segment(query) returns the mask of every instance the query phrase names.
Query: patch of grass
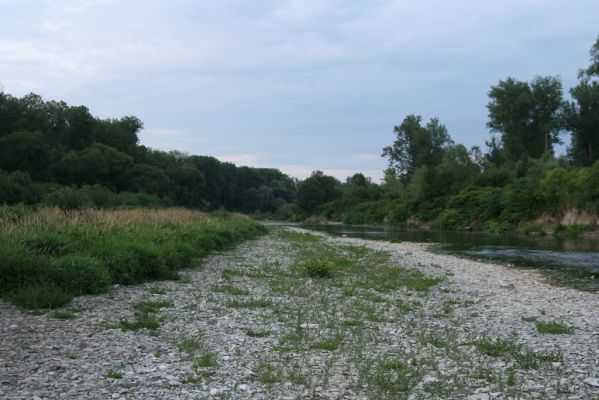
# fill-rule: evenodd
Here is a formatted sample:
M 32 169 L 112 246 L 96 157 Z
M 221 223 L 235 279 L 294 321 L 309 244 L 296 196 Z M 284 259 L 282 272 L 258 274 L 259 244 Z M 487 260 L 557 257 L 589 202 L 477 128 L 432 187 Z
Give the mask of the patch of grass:
M 420 382 L 424 373 L 423 369 L 405 362 L 398 360 L 387 360 L 377 364 L 370 380 L 373 387 L 383 398 L 407 398 L 407 394 Z
M 214 367 L 218 365 L 217 359 L 215 354 L 210 352 L 207 352 L 194 359 L 194 367 L 197 369 Z
M 319 350 L 332 351 L 337 350 L 343 341 L 343 337 L 339 335 L 335 336 L 335 337 L 323 340 L 315 343 L 310 346 L 311 349 Z
M 230 284 L 225 284 L 227 285 L 217 285 L 212 288 L 212 291 L 218 293 L 228 293 L 235 296 L 244 296 L 249 294 L 249 291 L 244 289 L 238 288 Z
M 203 335 L 199 334 L 196 336 L 184 339 L 180 342 L 178 346 L 179 350 L 185 352 L 189 354 L 193 354 L 195 352 L 203 346 Z
M 159 287 L 155 287 L 157 288 L 151 288 L 149 291 L 150 294 L 162 295 L 167 293 L 167 291 L 165 288 Z
M 158 311 L 162 308 L 168 307 L 172 306 L 172 302 L 165 300 L 161 301 L 141 301 L 133 305 L 133 308 L 140 313 L 153 313 Z
M 332 278 L 331 264 L 329 261 L 325 260 L 312 259 L 301 262 L 301 267 L 306 275 L 311 278 Z
M 106 371 L 105 378 L 110 379 L 122 379 L 123 377 L 122 373 L 118 371 L 115 371 L 111 369 L 110 368 L 107 372 Z
M 270 336 L 271 332 L 267 331 L 259 331 L 249 330 L 249 329 L 245 331 L 246 335 L 250 337 L 261 338 Z
M 273 305 L 272 301 L 265 299 L 256 299 L 245 301 L 240 301 L 235 299 L 227 302 L 227 306 L 231 308 L 251 308 L 249 309 L 258 308 L 265 308 L 269 307 Z
M 526 322 L 535 322 L 537 321 L 537 317 L 531 316 L 522 316 L 522 320 Z
M 233 269 L 226 268 L 222 270 L 221 275 L 222 278 L 228 281 L 231 281 L 234 277 L 243 275 L 241 271 Z
M 260 383 L 265 384 L 273 384 L 282 381 L 283 377 L 282 371 L 278 368 L 269 363 L 265 363 L 258 365 L 254 371 L 257 379 Z
M 69 320 L 73 319 L 76 317 L 76 313 L 70 310 L 56 310 L 52 312 L 51 311 L 50 316 L 56 319 Z
M 508 386 L 512 387 L 516 385 L 516 374 L 514 369 L 512 368 L 511 367 L 508 371 L 507 382 L 506 381 L 507 386 Z
M 122 319 L 116 326 L 125 331 L 137 331 L 143 329 L 153 330 L 157 330 L 160 326 L 160 322 L 152 315 L 148 314 L 140 314 L 132 321 L 126 319 Z
M 365 292 L 362 296 L 363 299 L 369 301 L 379 303 L 385 302 L 386 300 L 382 297 L 374 293 L 370 292 Z
M 35 285 L 31 285 L 13 290 L 5 294 L 5 297 L 15 304 L 27 309 L 44 309 L 61 307 L 71 301 L 73 297 L 73 295 L 62 288 L 54 284 L 39 284 Z
M 448 346 L 449 342 L 448 338 L 446 336 L 436 332 L 429 332 L 418 336 L 418 340 L 421 345 L 425 346 L 429 344 L 437 348 L 444 348 Z
M 511 340 L 500 339 L 500 338 L 493 340 L 485 336 L 474 342 L 476 348 L 482 353 L 494 357 L 506 356 L 513 359 L 523 368 L 538 368 L 544 363 L 561 361 L 564 355 L 560 352 L 535 352 Z
M 554 321 L 550 322 L 537 322 L 536 327 L 538 332 L 544 334 L 570 334 L 574 333 L 574 328 Z

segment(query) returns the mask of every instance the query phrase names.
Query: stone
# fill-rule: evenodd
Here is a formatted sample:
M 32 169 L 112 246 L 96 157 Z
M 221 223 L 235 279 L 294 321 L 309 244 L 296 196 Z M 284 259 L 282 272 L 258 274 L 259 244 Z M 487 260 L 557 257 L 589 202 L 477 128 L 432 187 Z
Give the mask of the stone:
M 589 377 L 585 379 L 584 378 L 583 383 L 595 387 L 599 387 L 599 378 L 595 377 Z

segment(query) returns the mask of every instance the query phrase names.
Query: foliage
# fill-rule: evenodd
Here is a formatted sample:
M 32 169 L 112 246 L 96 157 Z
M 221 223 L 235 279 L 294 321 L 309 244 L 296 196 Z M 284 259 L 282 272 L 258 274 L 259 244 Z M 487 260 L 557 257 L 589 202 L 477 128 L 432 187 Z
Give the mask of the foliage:
M 215 251 L 223 250 L 241 241 L 252 238 L 266 231 L 263 226 L 236 214 L 209 214 L 180 209 L 152 210 L 80 210 L 64 211 L 57 208 L 45 208 L 23 212 L 20 208 L 0 207 L 0 295 L 24 307 L 53 307 L 62 305 L 75 295 L 99 293 L 108 290 L 111 284 L 132 284 L 151 280 L 176 278 L 179 269 L 191 266 L 192 260 L 202 258 Z

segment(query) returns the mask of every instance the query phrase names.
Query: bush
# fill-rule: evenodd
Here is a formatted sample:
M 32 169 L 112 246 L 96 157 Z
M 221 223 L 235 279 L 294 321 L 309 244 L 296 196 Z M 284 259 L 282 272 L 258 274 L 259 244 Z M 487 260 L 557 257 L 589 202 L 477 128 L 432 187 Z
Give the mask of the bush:
M 330 263 L 326 261 L 322 260 L 308 260 L 302 263 L 302 267 L 306 274 L 308 276 L 312 278 L 328 278 L 332 277 Z
M 6 297 L 15 304 L 28 309 L 53 308 L 62 306 L 70 301 L 73 296 L 62 288 L 55 285 L 46 283 L 46 284 L 31 285 L 8 292 Z
M 0 244 L 0 290 L 5 291 L 16 288 L 25 286 L 29 284 L 41 282 L 47 278 L 47 274 L 48 260 L 32 253 L 26 249 L 14 243 L 4 242 Z
M 90 256 L 80 255 L 68 255 L 52 260 L 49 266 L 49 279 L 58 286 L 75 295 L 84 294 L 94 294 L 104 292 L 109 288 L 111 281 L 111 276 L 104 264 L 99 260 Z
M 73 246 L 72 240 L 64 235 L 52 232 L 43 232 L 45 233 L 34 234 L 33 236 L 25 238 L 24 243 L 26 247 L 34 253 L 46 256 L 62 256 L 69 252 Z
M 459 211 L 454 209 L 445 209 L 439 216 L 432 224 L 432 228 L 440 230 L 457 230 L 462 229 L 468 226 L 469 222 L 468 218 L 463 214 Z

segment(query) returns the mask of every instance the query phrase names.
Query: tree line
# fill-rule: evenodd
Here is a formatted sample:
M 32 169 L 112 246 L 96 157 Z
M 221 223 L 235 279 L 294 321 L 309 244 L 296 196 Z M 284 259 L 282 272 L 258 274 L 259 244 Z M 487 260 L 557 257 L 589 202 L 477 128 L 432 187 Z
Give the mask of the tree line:
M 429 224 L 439 229 L 479 229 L 499 231 L 512 229 L 524 221 L 530 221 L 543 214 L 555 216 L 569 208 L 577 208 L 599 213 L 599 37 L 591 50 L 591 65 L 580 71 L 578 84 L 569 90 L 571 99 L 565 100 L 561 80 L 553 76 L 539 76 L 528 82 L 509 77 L 492 86 L 488 94 L 488 127 L 492 133 L 484 152 L 478 147 L 467 148 L 453 141 L 446 127 L 435 117 L 426 122 L 419 115 L 408 115 L 394 128 L 395 140 L 381 152 L 389 162 L 382 185 L 374 185 L 358 173 L 342 184 L 318 171 L 298 186 L 298 203 L 303 210 L 332 219 L 341 219 L 349 223 Z M 570 140 L 566 154 L 556 158 L 553 147 L 569 134 Z
M 85 106 L 70 106 L 63 102 L 45 101 L 37 94 L 29 94 L 19 98 L 0 92 L 0 203 L 44 203 L 69 208 L 92 206 L 106 207 L 121 206 L 178 206 L 207 209 L 222 207 L 245 212 L 274 212 L 283 204 L 295 202 L 296 182 L 276 169 L 240 167 L 206 156 L 190 155 L 176 151 L 166 152 L 152 149 L 139 144 L 138 134 L 144 125 L 138 118 L 129 116 L 118 119 L 101 119 L 94 117 Z
M 118 119 L 98 119 L 84 106 L 69 106 L 63 102 L 45 101 L 38 95 L 31 94 L 18 98 L 0 92 L 0 203 L 45 203 L 65 208 L 137 206 L 161 207 L 174 205 L 202 209 L 226 208 L 266 217 L 294 220 L 316 219 L 341 220 L 349 223 L 428 224 L 441 229 L 481 229 L 489 231 L 508 230 L 544 214 L 556 216 L 571 207 L 599 214 L 599 37 L 590 52 L 590 65 L 580 71 L 577 85 L 569 90 L 570 99 L 566 100 L 560 78 L 552 76 L 539 76 L 528 82 L 508 77 L 489 89 L 488 126 L 492 134 L 484 151 L 476 146 L 469 148 L 453 141 L 447 129 L 437 117 L 425 122 L 419 115 L 408 115 L 393 129 L 395 140 L 381 151 L 388 163 L 383 183 L 376 184 L 359 172 L 342 182 L 318 170 L 302 182 L 295 180 L 275 169 L 240 167 L 210 157 L 155 150 L 139 144 L 138 135 L 143 126 L 139 119 L 129 116 Z M 555 157 L 554 147 L 569 135 L 570 142 L 565 155 Z

